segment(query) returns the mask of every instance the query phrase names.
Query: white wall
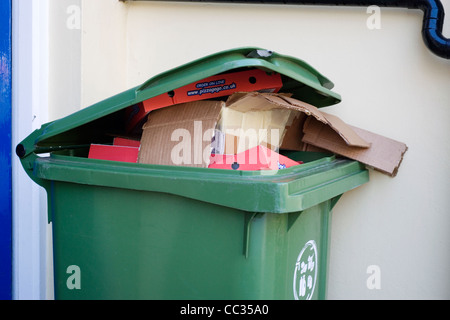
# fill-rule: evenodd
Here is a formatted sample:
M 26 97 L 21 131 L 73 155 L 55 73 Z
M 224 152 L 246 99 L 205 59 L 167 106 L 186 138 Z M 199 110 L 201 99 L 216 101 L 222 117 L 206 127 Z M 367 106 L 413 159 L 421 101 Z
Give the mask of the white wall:
M 421 37 L 423 12 L 416 10 L 381 8 L 381 30 L 369 30 L 365 24 L 370 16 L 363 8 L 228 4 L 137 2 L 124 4 L 116 0 L 82 1 L 81 50 L 81 106 L 87 106 L 136 85 L 161 72 L 214 52 L 242 46 L 259 46 L 305 60 L 332 80 L 343 99 L 342 103 L 325 110 L 339 116 L 349 123 L 406 143 L 409 148 L 397 177 L 393 179 L 371 170 L 369 183 L 344 195 L 333 211 L 328 288 L 328 299 L 450 299 L 450 283 L 447 276 L 450 271 L 450 234 L 447 230 L 450 225 L 450 204 L 447 197 L 450 190 L 450 142 L 448 128 L 450 117 L 450 61 L 435 56 L 425 46 Z M 373 264 L 380 268 L 381 289 L 367 288 L 367 268 Z M 450 21 L 446 18 L 444 34 L 450 38 Z M 450 3 L 443 0 L 446 11 L 450 13 Z M 66 108 L 63 103 L 49 108 Z M 65 83 L 60 90 L 68 89 Z
M 12 1 L 12 13 L 13 39 L 12 50 L 13 54 L 12 113 L 12 138 L 13 218 L 13 299 L 45 299 L 47 294 L 46 290 L 48 246 L 47 239 L 48 226 L 47 221 L 47 201 L 45 191 L 31 181 L 24 171 L 18 158 L 15 154 L 15 146 L 32 132 L 48 120 L 48 37 L 48 4 L 47 0 L 34 1 L 30 0 Z

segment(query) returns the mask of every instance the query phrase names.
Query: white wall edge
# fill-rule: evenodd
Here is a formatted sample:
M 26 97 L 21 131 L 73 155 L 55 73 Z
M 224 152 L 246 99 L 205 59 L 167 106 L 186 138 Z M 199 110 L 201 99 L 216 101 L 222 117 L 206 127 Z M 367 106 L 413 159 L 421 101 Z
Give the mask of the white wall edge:
M 46 298 L 47 251 L 46 247 L 47 239 L 46 192 L 33 182 L 27 175 L 23 169 L 18 158 L 15 154 L 15 146 L 32 132 L 47 121 L 48 89 L 48 0 L 22 0 L 12 2 L 13 44 L 12 123 L 12 135 L 13 153 L 12 157 L 13 191 L 13 299 L 20 300 L 34 300 Z

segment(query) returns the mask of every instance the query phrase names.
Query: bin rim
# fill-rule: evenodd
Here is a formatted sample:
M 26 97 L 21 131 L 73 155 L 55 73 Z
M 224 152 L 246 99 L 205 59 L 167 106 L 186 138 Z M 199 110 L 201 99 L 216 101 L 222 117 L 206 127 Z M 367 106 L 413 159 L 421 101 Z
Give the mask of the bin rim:
M 55 183 L 72 183 L 89 186 L 107 188 L 115 188 L 137 192 L 153 192 L 164 193 L 236 209 L 248 212 L 271 213 L 281 214 L 302 211 L 313 206 L 336 197 L 369 181 L 368 172 L 364 165 L 356 161 L 325 153 L 320 157 L 316 159 L 298 166 L 280 170 L 269 170 L 265 172 L 237 171 L 218 169 L 141 164 L 134 164 L 53 154 L 49 157 L 38 157 L 33 168 L 34 174 L 37 178 L 48 183 L 45 189 L 53 190 Z M 49 222 L 53 218 L 49 212 Z

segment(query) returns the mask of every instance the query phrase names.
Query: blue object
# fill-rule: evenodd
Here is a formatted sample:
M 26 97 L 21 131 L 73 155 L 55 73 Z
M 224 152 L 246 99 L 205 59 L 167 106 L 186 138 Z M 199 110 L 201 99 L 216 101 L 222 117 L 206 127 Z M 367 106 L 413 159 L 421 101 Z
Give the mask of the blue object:
M 12 180 L 11 157 L 11 78 L 12 67 L 11 62 L 12 28 L 11 11 L 11 0 L 0 1 L 0 101 L 0 136 L 2 140 L 0 144 L 0 300 L 8 300 L 12 299 Z

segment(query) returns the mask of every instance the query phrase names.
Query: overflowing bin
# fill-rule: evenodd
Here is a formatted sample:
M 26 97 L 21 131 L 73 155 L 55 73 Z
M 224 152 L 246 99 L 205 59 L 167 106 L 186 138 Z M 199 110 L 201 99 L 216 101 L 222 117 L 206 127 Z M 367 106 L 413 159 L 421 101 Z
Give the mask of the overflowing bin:
M 233 92 L 252 91 L 252 85 L 261 83 L 260 78 L 267 76 L 269 83 L 253 90 L 262 95 L 270 91 L 320 108 L 340 102 L 340 96 L 332 91 L 333 83 L 303 61 L 259 48 L 241 48 L 217 53 L 155 76 L 143 84 L 59 120 L 46 124 L 28 136 L 17 148 L 23 167 L 30 177 L 48 192 L 48 218 L 53 230 L 54 280 L 56 299 L 326 299 L 326 292 L 331 210 L 342 194 L 368 181 L 368 171 L 362 163 L 318 149 L 295 150 L 278 146 L 277 153 L 300 164 L 263 170 L 243 170 L 235 160 L 228 169 L 138 162 L 142 146 L 136 145 L 119 146 L 119 156 L 129 151 L 132 160 L 92 157 L 93 146 L 114 146 L 116 139 L 139 141 L 154 112 L 190 103 L 189 99 L 223 103 Z M 160 144 L 146 145 L 146 154 L 160 153 Z M 244 78 L 227 83 L 228 76 L 245 73 Z M 187 88 L 187 100 L 181 100 L 183 88 Z M 271 83 L 273 74 L 277 76 L 278 86 Z M 160 132 L 153 126 L 151 138 Z M 240 85 L 241 79 L 245 83 L 244 90 Z

